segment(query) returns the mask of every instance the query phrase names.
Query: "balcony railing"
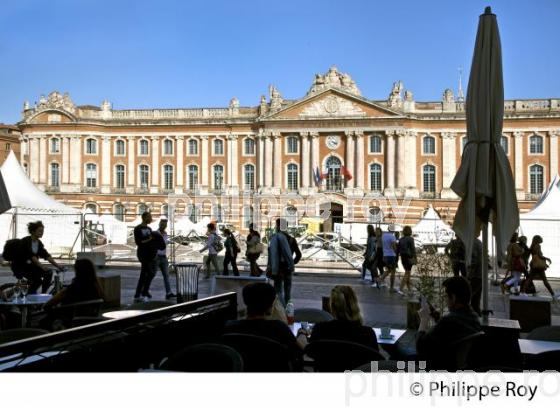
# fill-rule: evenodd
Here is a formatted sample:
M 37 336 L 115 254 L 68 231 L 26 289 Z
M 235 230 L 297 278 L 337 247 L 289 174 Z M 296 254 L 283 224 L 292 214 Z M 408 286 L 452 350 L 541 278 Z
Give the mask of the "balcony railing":
M 420 198 L 425 199 L 437 199 L 441 198 L 440 193 L 434 192 L 420 192 Z
M 50 185 L 45 187 L 45 192 L 50 193 L 55 193 L 60 192 L 60 186 L 50 186 Z
M 97 193 L 98 191 L 98 187 L 90 187 L 84 186 L 81 188 L 81 192 L 84 193 Z
M 538 200 L 542 195 L 542 193 L 525 193 L 525 199 L 528 200 Z

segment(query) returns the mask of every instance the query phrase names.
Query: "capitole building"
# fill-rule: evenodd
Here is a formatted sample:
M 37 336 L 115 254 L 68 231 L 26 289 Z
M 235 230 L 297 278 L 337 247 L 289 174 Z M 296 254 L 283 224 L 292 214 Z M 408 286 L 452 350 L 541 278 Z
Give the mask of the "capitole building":
M 272 216 L 285 215 L 295 224 L 299 218 L 319 215 L 330 206 L 330 221 L 376 221 L 416 223 L 430 203 L 448 223 L 452 221 L 459 200 L 449 187 L 459 166 L 466 137 L 465 106 L 460 88 L 457 98 L 451 90 L 444 90 L 441 102 L 416 102 L 411 91 L 405 91 L 401 82 L 394 83 L 388 97 L 382 101 L 365 98 L 351 77 L 332 66 L 325 75 L 316 75 L 309 90 L 301 99 L 283 100 L 278 88 L 270 86 L 268 99 L 263 94 L 259 105 L 244 107 L 234 97 L 225 108 L 133 109 L 115 110 L 107 100 L 99 106 L 76 106 L 68 94 L 52 93 L 32 106 L 25 102 L 22 121 L 18 123 L 21 134 L 21 162 L 34 183 L 64 203 L 79 208 L 89 208 L 98 213 L 114 213 L 118 219 L 133 220 L 148 207 L 156 214 L 167 214 L 172 204 L 176 215 L 189 215 L 194 222 L 205 216 L 231 223 L 243 232 L 260 211 L 258 224 L 269 223 Z M 560 99 L 506 100 L 501 145 L 510 161 L 520 208 L 528 211 L 559 168 Z

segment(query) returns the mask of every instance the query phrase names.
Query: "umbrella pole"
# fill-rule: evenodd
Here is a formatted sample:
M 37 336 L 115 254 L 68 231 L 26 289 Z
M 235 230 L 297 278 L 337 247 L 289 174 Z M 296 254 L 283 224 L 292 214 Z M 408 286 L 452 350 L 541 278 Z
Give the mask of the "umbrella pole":
M 484 319 L 487 319 L 489 314 L 488 299 L 488 224 L 483 222 L 482 227 L 482 243 L 483 247 L 482 252 L 482 314 Z

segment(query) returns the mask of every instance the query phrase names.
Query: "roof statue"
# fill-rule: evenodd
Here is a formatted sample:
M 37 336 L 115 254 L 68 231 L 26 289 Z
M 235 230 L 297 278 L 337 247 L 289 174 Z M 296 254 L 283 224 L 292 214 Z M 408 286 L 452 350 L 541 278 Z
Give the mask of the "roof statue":
M 443 94 L 443 101 L 447 103 L 453 103 L 454 101 L 454 95 L 452 90 L 450 89 L 446 89 Z
M 239 108 L 240 104 L 238 99 L 235 97 L 234 97 L 230 100 L 229 107 L 230 108 Z
M 400 80 L 393 83 L 393 86 L 387 102 L 389 107 L 401 107 L 402 105 L 402 100 L 401 93 L 403 90 L 403 84 Z
M 271 111 L 275 111 L 280 109 L 283 101 L 281 94 L 275 86 L 271 86 L 270 89 L 270 107 Z
M 406 90 L 404 94 L 404 100 L 408 102 L 414 101 L 413 100 L 413 95 L 412 91 L 408 90 Z
M 68 93 L 61 94 L 57 91 L 54 91 L 49 94 L 47 99 L 44 95 L 41 95 L 39 102 L 35 108 L 35 112 L 51 109 L 59 109 L 64 110 L 71 113 L 74 113 L 76 108 L 70 97 Z
M 361 93 L 352 79 L 349 74 L 339 72 L 335 66 L 332 66 L 327 73 L 323 75 L 319 74 L 315 74 L 315 78 L 312 85 L 307 94 L 307 96 L 313 95 L 332 88 L 337 89 L 352 94 L 360 96 Z

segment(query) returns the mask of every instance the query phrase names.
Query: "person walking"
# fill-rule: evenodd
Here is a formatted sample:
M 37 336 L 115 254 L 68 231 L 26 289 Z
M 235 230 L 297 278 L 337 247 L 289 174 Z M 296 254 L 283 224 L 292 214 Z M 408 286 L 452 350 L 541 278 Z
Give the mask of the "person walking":
M 366 248 L 364 254 L 364 261 L 362 265 L 362 280 L 366 282 L 366 273 L 369 269 L 371 275 L 372 283 L 375 281 L 376 273 L 376 269 L 372 266 L 375 258 L 376 249 L 375 232 L 373 225 L 369 224 L 367 226 L 367 232 L 368 234 Z
M 379 289 L 386 286 L 380 279 L 384 275 L 383 250 L 383 241 L 382 243 L 383 231 L 378 226 L 375 230 L 374 244 L 375 246 L 375 254 L 371 266 L 370 270 L 372 273 L 372 280 L 375 282 L 370 286 Z
M 137 248 L 137 257 L 141 265 L 140 276 L 137 285 L 134 297 L 134 302 L 144 302 L 152 297 L 149 291 L 151 283 L 156 273 L 156 262 L 157 244 L 152 233 L 152 229 L 148 226 L 152 221 L 152 216 L 149 211 L 145 211 L 141 216 L 142 222 L 134 228 L 134 237 Z
M 404 295 L 405 287 L 409 295 L 412 291 L 411 282 L 411 274 L 412 266 L 416 264 L 416 251 L 414 238 L 412 236 L 412 230 L 410 226 L 405 226 L 403 230 L 403 237 L 399 239 L 397 247 L 404 270 L 404 275 L 397 290 L 398 294 Z
M 387 276 L 391 277 L 390 278 L 390 292 L 395 292 L 394 288 L 395 276 L 397 264 L 397 256 L 396 252 L 397 242 L 393 232 L 385 232 L 382 236 L 383 258 L 383 265 L 385 266 L 386 270 L 382 277 L 381 276 L 380 281 L 384 283 Z
M 473 242 L 472 254 L 467 277 L 471 290 L 471 301 L 470 303 L 472 310 L 480 316 L 482 312 L 480 306 L 482 291 L 482 265 L 483 245 L 479 238 L 475 238 Z
M 157 240 L 158 244 L 157 248 L 156 261 L 156 274 L 158 268 L 161 272 L 163 277 L 166 294 L 166 299 L 171 299 L 177 296 L 172 292 L 169 277 L 169 262 L 167 256 L 167 246 L 169 243 L 169 236 L 166 231 L 167 226 L 168 222 L 167 219 L 160 219 L 158 229 L 153 233 Z
M 239 276 L 239 272 L 236 261 L 237 255 L 240 251 L 240 249 L 236 240 L 232 233 L 229 229 L 224 229 L 224 234 L 226 238 L 224 243 L 225 249 L 225 255 L 223 263 L 223 276 L 229 276 L 228 265 L 231 263 L 234 276 Z
M 531 256 L 529 276 L 522 291 L 526 293 L 527 288 L 529 288 L 534 280 L 542 280 L 544 285 L 551 295 L 554 302 L 558 299 L 560 295 L 556 295 L 547 279 L 546 270 L 551 262 L 551 259 L 546 257 L 542 254 L 541 245 L 543 241 L 542 237 L 539 235 L 534 235 L 530 248 Z
M 525 272 L 526 268 L 523 257 L 523 248 L 518 243 L 518 235 L 515 231 L 510 240 L 510 242 L 506 251 L 506 258 L 508 269 L 510 275 L 505 278 L 501 285 L 502 293 L 509 292 L 510 288 L 513 288 L 514 293 L 519 293 L 519 287 L 521 280 L 521 275 Z
M 446 246 L 444 252 L 450 259 L 454 276 L 458 276 L 459 274 L 464 277 L 467 277 L 467 271 L 465 259 L 465 250 L 464 245 L 461 239 L 455 236 Z
M 249 233 L 246 239 L 247 248 L 246 255 L 247 259 L 250 264 L 250 276 L 261 276 L 263 272 L 258 265 L 257 261 L 262 253 L 262 248 L 261 237 L 258 231 L 254 230 L 254 226 L 252 222 L 249 226 Z
M 207 226 L 207 238 L 206 245 L 199 251 L 202 252 L 208 250 L 208 254 L 205 263 L 205 277 L 206 279 L 210 278 L 210 267 L 211 263 L 217 275 L 220 271 L 217 256 L 221 250 L 223 246 L 219 237 L 216 232 L 216 227 L 214 223 L 209 223 Z

